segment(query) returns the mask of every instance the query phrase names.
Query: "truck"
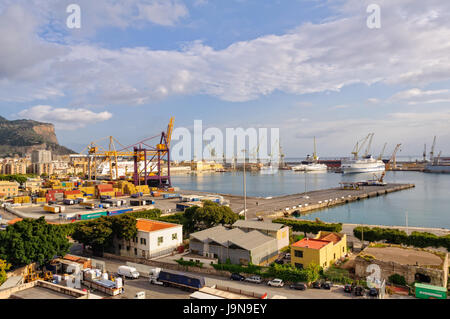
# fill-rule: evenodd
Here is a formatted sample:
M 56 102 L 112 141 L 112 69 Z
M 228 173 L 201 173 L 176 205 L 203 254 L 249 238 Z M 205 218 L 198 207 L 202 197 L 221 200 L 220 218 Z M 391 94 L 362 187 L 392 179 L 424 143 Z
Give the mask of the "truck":
M 164 283 L 158 280 L 159 275 L 161 271 L 161 268 L 156 267 L 152 267 L 149 271 L 149 283 L 157 285 L 163 285 Z
M 131 278 L 135 279 L 139 278 L 140 275 L 136 268 L 128 266 L 123 265 L 118 267 L 118 275 L 128 277 L 126 278 Z
M 163 283 L 164 286 L 169 286 L 179 288 L 183 290 L 192 291 L 197 291 L 205 286 L 205 281 L 204 277 L 199 276 L 187 273 L 169 270 L 160 270 L 158 277 L 158 281 Z

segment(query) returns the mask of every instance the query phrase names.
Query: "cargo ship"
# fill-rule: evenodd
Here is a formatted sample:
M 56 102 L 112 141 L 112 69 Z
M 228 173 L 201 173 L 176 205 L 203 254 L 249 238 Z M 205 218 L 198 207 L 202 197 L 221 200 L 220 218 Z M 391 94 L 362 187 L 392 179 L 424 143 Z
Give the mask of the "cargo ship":
M 425 167 L 424 172 L 431 173 L 450 173 L 450 158 L 442 158 L 433 163 L 428 163 Z
M 297 171 L 313 172 L 323 171 L 321 172 L 327 171 L 327 165 L 319 162 L 319 157 L 317 156 L 316 147 L 316 141 L 314 136 L 314 149 L 313 156 L 307 155 L 307 156 L 306 160 L 301 163 L 303 164 L 297 165 L 292 167 L 292 170 Z

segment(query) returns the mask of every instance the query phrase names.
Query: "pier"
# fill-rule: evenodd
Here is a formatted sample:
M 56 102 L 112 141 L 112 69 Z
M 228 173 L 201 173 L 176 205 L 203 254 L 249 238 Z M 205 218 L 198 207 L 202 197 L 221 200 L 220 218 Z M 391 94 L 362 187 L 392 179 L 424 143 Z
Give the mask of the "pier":
M 389 194 L 390 193 L 404 190 L 414 188 L 415 184 L 396 184 L 390 183 L 382 186 L 361 186 L 357 189 L 347 189 L 343 187 L 312 191 L 308 192 L 282 196 L 264 198 L 252 197 L 247 197 L 247 219 L 255 218 L 259 216 L 266 218 L 273 218 L 289 216 L 296 211 L 301 214 L 308 213 L 322 209 L 346 204 L 352 202 Z M 244 207 L 244 197 L 234 195 L 220 194 L 230 201 L 230 208 L 237 213 L 243 213 Z

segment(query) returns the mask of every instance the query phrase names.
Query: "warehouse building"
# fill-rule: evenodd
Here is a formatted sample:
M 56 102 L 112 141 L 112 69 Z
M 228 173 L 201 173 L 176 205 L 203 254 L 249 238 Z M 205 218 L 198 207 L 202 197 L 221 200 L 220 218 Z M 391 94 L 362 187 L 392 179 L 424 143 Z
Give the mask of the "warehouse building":
M 276 223 L 267 222 L 259 221 L 254 221 L 238 220 L 231 226 L 234 228 L 238 228 L 246 232 L 250 232 L 254 230 L 260 231 L 262 233 L 273 238 L 277 239 L 278 250 L 280 250 L 288 246 L 289 246 L 289 227 L 282 224 Z
M 148 259 L 165 255 L 172 253 L 177 247 L 181 245 L 183 240 L 182 233 L 182 225 L 146 219 L 137 219 L 136 225 L 138 232 L 136 237 L 132 241 L 115 239 L 115 245 L 116 254 L 124 256 L 142 258 Z
M 229 229 L 222 226 L 216 226 L 190 235 L 190 249 L 193 254 L 219 259 L 219 262 L 224 263 L 228 260 L 233 264 L 247 264 L 252 263 L 256 265 L 265 265 L 274 261 L 278 255 L 278 243 L 276 239 L 270 236 L 265 235 L 259 231 L 254 230 L 246 232 L 238 228 Z
M 313 263 L 320 266 L 324 269 L 326 269 L 339 259 L 347 254 L 347 241 L 346 234 L 342 234 L 322 231 L 314 238 L 305 238 L 291 245 L 291 264 L 296 267 L 302 269 Z

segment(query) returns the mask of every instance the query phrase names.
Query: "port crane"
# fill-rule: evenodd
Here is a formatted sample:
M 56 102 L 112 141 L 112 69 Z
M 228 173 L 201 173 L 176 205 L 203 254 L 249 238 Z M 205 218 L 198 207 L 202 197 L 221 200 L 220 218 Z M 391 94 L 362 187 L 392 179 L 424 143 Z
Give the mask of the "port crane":
M 436 142 L 436 136 L 434 136 L 434 137 L 430 153 L 430 162 L 433 162 L 435 148 Z
M 380 154 L 378 158 L 378 160 L 382 160 L 383 154 L 384 156 L 385 149 L 387 145 L 387 143 L 385 143 Z
M 427 160 L 426 159 L 426 144 L 424 144 L 423 157 L 423 161 L 425 164 Z
M 171 116 L 167 129 L 159 134 L 143 140 L 128 146 L 124 146 L 115 138 L 110 136 L 90 143 L 77 157 L 88 157 L 88 179 L 97 178 L 97 170 L 99 165 L 108 161 L 110 169 L 110 179 L 114 180 L 119 178 L 118 173 L 118 158 L 131 158 L 134 162 L 133 180 L 135 185 L 140 185 L 142 179 L 146 185 L 150 181 L 159 185 L 157 186 L 170 185 L 170 145 L 174 122 L 174 118 Z M 167 165 L 167 175 L 163 176 L 163 170 L 162 166 L 165 161 Z M 140 168 L 139 162 L 144 162 L 144 168 Z M 108 141 L 108 146 L 101 146 L 106 141 Z M 154 144 L 156 139 L 156 145 Z
M 371 147 L 374 134 L 375 133 L 370 133 L 368 138 L 368 142 L 369 140 L 367 147 L 365 151 L 364 156 L 366 158 L 370 156 L 370 149 Z
M 397 144 L 389 160 L 386 164 L 385 171 L 384 170 L 379 178 L 376 174 L 373 174 L 377 181 L 377 182 L 382 183 L 384 183 L 384 178 L 386 174 L 386 170 L 389 170 L 390 168 L 390 163 L 393 162 L 394 162 L 394 169 L 396 166 L 396 154 L 400 149 L 401 144 Z
M 358 157 L 359 153 L 369 138 L 370 138 L 371 134 L 370 132 L 366 137 L 357 142 L 352 152 L 353 155 L 355 160 L 359 158 Z

